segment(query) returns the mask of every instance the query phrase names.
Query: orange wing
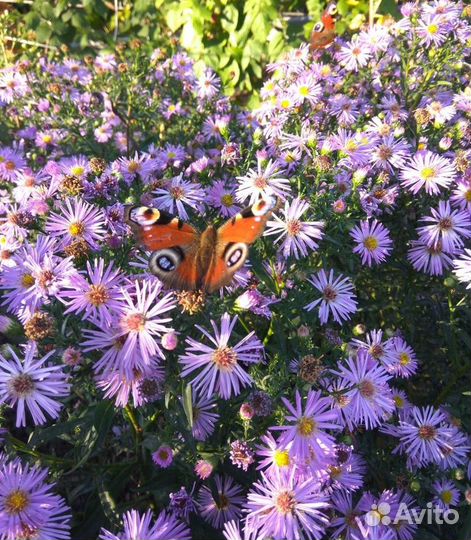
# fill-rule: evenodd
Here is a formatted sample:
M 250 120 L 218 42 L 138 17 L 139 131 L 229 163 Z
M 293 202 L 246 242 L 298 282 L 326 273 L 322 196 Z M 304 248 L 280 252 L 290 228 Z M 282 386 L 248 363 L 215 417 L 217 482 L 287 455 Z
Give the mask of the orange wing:
M 336 21 L 335 16 L 337 13 L 337 8 L 335 4 L 330 4 L 322 15 L 321 20 L 314 26 L 311 38 L 311 49 L 312 51 L 326 48 L 334 42 L 336 36 L 335 29 L 335 25 Z
M 125 206 L 125 220 L 130 226 L 134 233 L 137 242 L 152 251 L 154 251 L 178 245 L 185 246 L 192 244 L 198 238 L 198 232 L 191 226 L 183 222 L 178 218 L 167 213 L 150 207 Z
M 217 239 L 215 252 L 212 257 L 210 266 L 204 278 L 203 288 L 209 292 L 213 292 L 223 286 L 230 284 L 234 275 L 243 265 L 248 255 L 249 247 L 263 232 L 267 222 L 278 202 L 274 199 L 266 200 L 262 199 L 235 216 L 219 228 L 217 232 Z

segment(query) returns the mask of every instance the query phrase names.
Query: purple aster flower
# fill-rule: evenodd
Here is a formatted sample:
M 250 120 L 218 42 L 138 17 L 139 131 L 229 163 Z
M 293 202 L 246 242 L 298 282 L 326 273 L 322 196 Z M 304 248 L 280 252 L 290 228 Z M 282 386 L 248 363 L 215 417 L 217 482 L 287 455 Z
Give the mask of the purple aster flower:
M 212 489 L 204 485 L 199 492 L 197 501 L 202 517 L 216 529 L 221 529 L 227 521 L 240 518 L 241 514 L 241 506 L 245 499 L 242 495 L 242 490 L 240 486 L 234 482 L 232 478 L 218 475 L 214 476 L 215 488 L 214 495 Z
M 432 490 L 435 495 L 432 502 L 439 507 L 444 511 L 448 510 L 452 506 L 458 506 L 460 498 L 460 493 L 453 482 L 449 480 L 436 480 L 432 485 Z
M 428 194 L 436 195 L 440 193 L 440 188 L 448 188 L 454 180 L 456 176 L 456 171 L 452 162 L 443 156 L 427 151 L 425 152 L 418 152 L 402 169 L 400 173 L 401 184 L 415 194 L 423 187 Z
M 254 462 L 254 453 L 247 443 L 246 441 L 237 440 L 233 442 L 232 441 L 231 445 L 230 458 L 232 463 L 247 472 L 249 466 Z
M 173 514 L 167 514 L 164 510 L 159 514 L 154 524 L 152 524 L 153 513 L 149 510 L 141 515 L 138 511 L 132 510 L 127 512 L 123 516 L 124 528 L 121 533 L 115 534 L 103 528 L 101 529 L 100 540 L 122 540 L 126 539 L 159 540 L 167 540 L 170 538 L 173 540 L 191 540 L 190 530 L 187 525 L 181 522 Z
M 165 325 L 172 321 L 171 317 L 162 318 L 161 315 L 175 308 L 176 302 L 171 292 L 161 298 L 157 298 L 161 291 L 162 287 L 148 280 L 136 281 L 132 289 L 121 289 L 124 301 L 119 310 L 119 326 L 120 330 L 118 334 L 123 339 L 121 351 L 119 357 L 120 362 L 118 367 L 126 373 L 130 373 L 135 369 L 141 370 L 146 366 L 150 366 L 152 357 L 157 356 L 165 358 L 154 336 L 160 336 L 173 330 Z
M 177 214 L 181 219 L 186 220 L 189 218 L 185 204 L 191 208 L 196 209 L 205 198 L 205 192 L 196 184 L 183 179 L 183 175 L 182 174 L 172 178 L 170 182 L 163 187 L 158 189 L 154 192 L 156 196 L 154 200 L 156 206 L 160 209 L 166 210 L 173 214 Z
M 297 480 L 294 470 L 287 473 L 278 473 L 270 477 L 261 472 L 261 480 L 254 483 L 254 488 L 248 493 L 247 504 L 246 530 L 251 532 L 255 538 L 272 538 L 276 540 L 288 539 L 293 540 L 319 540 L 323 535 L 329 520 L 323 511 L 328 509 L 328 499 L 319 489 L 318 484 L 310 479 L 301 482 Z
M 211 321 L 214 337 L 207 330 L 196 324 L 196 328 L 213 344 L 209 346 L 188 337 L 186 341 L 188 345 L 185 355 L 181 356 L 179 361 L 184 366 L 181 374 L 184 378 L 197 370 L 203 368 L 191 381 L 193 388 L 197 391 L 205 392 L 209 399 L 216 391 L 221 398 L 228 399 L 234 395 L 239 395 L 242 387 L 252 385 L 252 379 L 242 368 L 241 363 L 260 363 L 264 347 L 252 331 L 234 346 L 228 345 L 234 327 L 238 319 L 236 315 L 232 320 L 227 312 L 221 319 L 221 329 L 219 330 L 215 322 Z
M 140 156 L 136 150 L 134 157 L 130 158 L 121 157 L 113 163 L 113 170 L 122 174 L 125 181 L 129 184 L 131 183 L 139 176 L 144 183 L 149 180 L 154 170 L 157 168 L 155 160 L 143 152 Z
M 426 14 L 418 20 L 418 26 L 416 30 L 417 34 L 421 40 L 421 44 L 424 45 L 428 48 L 431 46 L 440 47 L 447 39 L 449 31 L 449 24 L 445 22 L 440 15 Z
M 393 347 L 390 339 L 383 341 L 383 334 L 382 330 L 373 330 L 365 335 L 365 342 L 354 338 L 351 345 L 357 348 L 366 350 L 371 357 L 383 363 L 386 362 L 393 352 Z
M 26 161 L 23 155 L 18 150 L 8 147 L 0 148 L 0 177 L 2 180 L 11 182 L 16 180 L 19 172 L 20 174 L 26 167 Z
M 231 217 L 240 211 L 240 207 L 236 203 L 234 194 L 235 192 L 235 187 L 227 187 L 224 181 L 218 181 L 213 184 L 213 186 L 209 189 L 207 199 L 210 206 L 217 208 L 221 216 L 226 217 Z
M 4 540 L 17 540 L 21 538 L 42 538 L 50 540 L 70 540 L 70 516 L 69 509 L 62 498 L 51 492 L 54 485 L 45 482 L 49 470 L 21 464 L 20 459 L 0 464 L 0 537 Z
M 364 482 L 363 478 L 367 470 L 366 463 L 360 456 L 353 453 L 353 447 L 341 444 L 335 447 L 335 460 L 327 467 L 328 477 L 328 491 L 336 490 L 353 491 L 358 489 L 362 486 Z
M 90 164 L 89 159 L 82 155 L 78 155 L 69 158 L 65 158 L 60 161 L 60 166 L 64 175 L 78 177 L 76 178 L 85 179 L 87 175 L 90 171 Z
M 453 260 L 454 272 L 458 280 L 463 283 L 467 284 L 466 288 L 469 289 L 471 288 L 471 249 L 465 249 L 463 254 L 461 254 L 459 258 Z
M 156 451 L 152 453 L 152 459 L 154 463 L 158 466 L 162 468 L 168 468 L 172 464 L 173 460 L 173 452 L 172 448 L 166 445 L 161 445 Z
M 333 400 L 329 397 L 321 397 L 321 392 L 309 390 L 304 408 L 302 402 L 300 393 L 296 390 L 294 407 L 286 398 L 281 398 L 290 415 L 286 416 L 286 421 L 293 423 L 289 425 L 270 428 L 283 432 L 278 443 L 285 447 L 291 443 L 290 454 L 301 463 L 309 460 L 311 466 L 316 470 L 324 468 L 329 458 L 333 453 L 335 441 L 325 430 L 337 430 L 342 429 L 338 422 L 338 412 L 333 409 Z
M 283 219 L 274 214 L 275 221 L 269 221 L 265 235 L 278 235 L 274 242 L 277 243 L 284 237 L 285 237 L 281 247 L 284 258 L 293 255 L 297 259 L 305 257 L 309 254 L 309 250 L 314 251 L 319 247 L 317 241 L 321 239 L 323 235 L 322 230 L 324 226 L 324 221 L 305 222 L 300 220 L 301 216 L 309 209 L 309 203 L 299 198 L 295 198 L 291 203 L 285 202 L 285 206 L 282 211 Z
M 62 247 L 67 246 L 79 238 L 84 240 L 96 249 L 99 241 L 102 241 L 105 233 L 105 218 L 101 210 L 78 198 L 65 200 L 65 205 L 59 205 L 59 213 L 52 212 L 45 226 L 46 232 L 52 236 L 61 238 Z
M 418 368 L 418 364 L 415 353 L 411 347 L 400 337 L 395 337 L 390 340 L 392 349 L 391 354 L 383 361 L 388 372 L 398 377 L 407 378 L 416 373 Z
M 326 323 L 331 313 L 336 322 L 342 324 L 342 321 L 350 319 L 351 314 L 357 310 L 357 304 L 355 295 L 353 285 L 349 278 L 340 275 L 334 279 L 334 270 L 330 270 L 328 277 L 325 271 L 322 268 L 316 275 L 312 275 L 308 282 L 312 284 L 316 289 L 322 293 L 322 297 L 306 305 L 304 309 L 310 311 L 320 304 L 319 309 L 319 317 L 322 325 Z
M 367 165 L 370 160 L 372 148 L 371 142 L 373 138 L 372 134 L 364 133 L 358 133 L 339 128 L 338 133 L 330 137 L 329 145 L 330 144 L 332 150 L 337 150 L 341 153 L 342 159 L 339 164 L 347 166 L 349 168 L 361 167 Z
M 432 216 L 425 216 L 421 221 L 430 224 L 417 228 L 421 241 L 425 242 L 428 246 L 436 247 L 441 245 L 446 252 L 453 253 L 457 248 L 461 248 L 463 244 L 462 238 L 471 238 L 471 217 L 466 211 L 452 210 L 448 201 L 439 201 L 439 205 L 438 209 L 431 209 Z
M 466 210 L 471 214 L 471 178 L 467 179 L 463 179 L 456 182 L 456 187 L 453 191 L 450 200 L 452 206 L 461 210 Z
M 27 94 L 30 90 L 27 77 L 13 67 L 11 68 L 5 68 L 0 71 L 0 101 L 7 103 L 11 103 L 15 100 L 20 98 Z
M 452 432 L 447 441 L 447 446 L 442 449 L 445 457 L 437 465 L 443 470 L 448 470 L 463 466 L 465 465 L 468 459 L 468 454 L 471 449 L 470 445 L 471 441 L 466 433 L 460 431 L 459 429 L 452 425 L 451 427 Z
M 358 504 L 355 506 L 352 499 L 352 494 L 341 490 L 337 490 L 332 495 L 331 499 L 335 515 L 331 522 L 331 527 L 335 529 L 332 534 L 334 539 L 353 540 L 364 540 L 363 530 L 364 530 L 360 517 L 365 513 L 360 509 Z
M 259 158 L 257 164 L 257 170 L 250 168 L 246 175 L 241 177 L 237 177 L 239 184 L 237 191 L 237 199 L 242 202 L 249 198 L 249 205 L 255 204 L 260 198 L 267 199 L 274 196 L 278 197 L 284 200 L 291 190 L 288 179 L 277 176 L 280 172 L 278 166 L 270 160 L 265 164 L 264 160 Z
M 444 459 L 449 439 L 453 435 L 453 431 L 450 426 L 446 424 L 446 418 L 442 411 L 434 410 L 431 406 L 426 407 L 413 407 L 410 412 L 407 418 L 399 421 L 399 425 L 396 430 L 400 443 L 393 452 L 407 453 L 409 469 L 413 466 L 422 467 L 430 463 L 439 463 Z
M 169 496 L 170 499 L 169 508 L 174 515 L 180 519 L 188 520 L 191 513 L 196 512 L 196 505 L 195 501 L 192 496 L 193 494 L 193 490 L 189 494 L 185 487 L 181 487 L 181 488 L 178 492 L 170 493 Z
M 433 275 L 441 275 L 452 266 L 452 257 L 443 251 L 442 245 L 440 241 L 436 246 L 429 246 L 421 241 L 413 241 L 411 243 L 412 247 L 408 250 L 407 258 L 412 264 L 415 270 L 424 272 Z
M 391 378 L 383 366 L 374 362 L 364 349 L 360 349 L 355 359 L 349 358 L 345 364 L 338 364 L 338 371 L 332 372 L 340 378 L 340 383 L 344 390 L 344 399 L 348 399 L 348 404 L 342 409 L 348 426 L 354 426 L 364 424 L 367 429 L 372 429 L 378 426 L 393 413 L 395 408 L 388 382 Z
M 363 512 L 362 521 L 364 538 L 387 540 L 393 540 L 397 538 L 394 529 L 393 519 L 397 515 L 399 508 L 399 496 L 391 490 L 384 490 L 378 498 L 369 492 L 364 492 L 358 504 L 358 509 Z
M 393 173 L 395 169 L 402 167 L 410 154 L 410 147 L 408 143 L 402 139 L 396 139 L 392 133 L 379 139 L 376 143 L 370 159 L 371 163 L 379 168 Z
M 202 99 L 210 99 L 217 95 L 220 89 L 220 82 L 219 78 L 216 73 L 207 68 L 197 82 L 197 89 L 198 97 Z
M 256 454 L 262 458 L 257 467 L 258 470 L 263 470 L 267 476 L 271 476 L 276 469 L 286 469 L 293 465 L 291 456 L 290 455 L 290 449 L 292 445 L 292 442 L 284 445 L 274 439 L 272 434 L 269 432 L 261 437 L 262 446 L 258 444 Z
M 9 346 L 9 352 L 12 358 L 7 360 L 0 354 L 0 403 L 5 403 L 12 407 L 16 407 L 16 427 L 26 426 L 26 409 L 30 412 L 35 425 L 43 425 L 46 421 L 45 412 L 53 419 L 58 418 L 63 405 L 57 399 L 69 395 L 70 386 L 67 382 L 67 375 L 62 371 L 63 366 L 59 365 L 53 366 L 47 366 L 47 361 L 56 351 L 52 351 L 40 358 L 36 358 L 36 345 L 30 343 L 25 349 L 25 356 L 23 361 L 20 360 L 13 349 Z
M 216 399 L 208 399 L 205 397 L 197 397 L 193 395 L 193 420 L 192 433 L 196 440 L 201 441 L 205 441 L 214 432 L 215 424 L 220 416 L 216 411 L 217 409 Z
M 110 262 L 106 269 L 104 267 L 105 261 L 101 258 L 94 261 L 93 266 L 87 261 L 87 269 L 90 282 L 83 276 L 84 272 L 73 275 L 66 286 L 66 290 L 62 290 L 60 294 L 60 298 L 67 307 L 66 313 L 74 313 L 78 314 L 83 313 L 84 320 L 97 319 L 109 327 L 112 323 L 112 313 L 118 309 L 123 296 L 120 288 L 123 283 L 123 277 L 120 273 L 119 269 L 114 268 L 114 263 Z
M 358 245 L 352 251 L 361 255 L 362 259 L 362 264 L 367 264 L 370 268 L 373 264 L 379 264 L 383 262 L 390 253 L 392 244 L 392 240 L 390 239 L 389 232 L 379 221 L 373 220 L 372 222 L 366 221 L 361 221 L 359 225 L 353 228 L 350 234 Z

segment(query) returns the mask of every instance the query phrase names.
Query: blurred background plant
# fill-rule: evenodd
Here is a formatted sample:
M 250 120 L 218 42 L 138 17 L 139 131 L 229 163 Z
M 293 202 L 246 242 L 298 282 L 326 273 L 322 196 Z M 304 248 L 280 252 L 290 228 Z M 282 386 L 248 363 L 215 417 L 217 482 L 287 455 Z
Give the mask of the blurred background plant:
M 183 47 L 194 59 L 212 67 L 222 79 L 227 93 L 243 99 L 260 86 L 264 67 L 278 58 L 282 51 L 306 41 L 325 7 L 323 0 L 187 0 L 180 1 L 156 0 L 10 0 L 1 2 L 0 37 L 2 49 L 1 64 L 9 63 L 35 50 L 51 52 L 66 45 L 74 54 L 85 55 L 100 49 L 114 51 L 116 42 L 140 37 L 150 50 L 160 46 L 169 53 L 174 52 L 177 46 Z M 337 27 L 339 34 L 357 29 L 368 20 L 369 14 L 379 17 L 395 15 L 397 11 L 396 0 L 339 0 L 337 4 L 340 16 Z

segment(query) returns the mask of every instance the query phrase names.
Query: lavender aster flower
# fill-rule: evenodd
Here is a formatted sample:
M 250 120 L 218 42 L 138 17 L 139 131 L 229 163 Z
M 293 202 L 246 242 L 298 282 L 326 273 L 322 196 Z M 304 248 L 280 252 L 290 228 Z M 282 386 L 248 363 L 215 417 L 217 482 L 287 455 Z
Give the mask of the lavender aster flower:
M 62 371 L 63 366 L 59 365 L 53 366 L 47 365 L 47 361 L 56 351 L 52 351 L 40 358 L 36 358 L 36 347 L 33 343 L 25 347 L 25 356 L 23 361 L 20 360 L 13 349 L 9 347 L 12 359 L 5 359 L 0 353 L 0 403 L 5 403 L 16 408 L 16 427 L 26 426 L 26 409 L 31 413 L 35 425 L 43 425 L 46 421 L 45 412 L 53 419 L 58 418 L 62 405 L 57 399 L 68 395 L 70 386 L 67 382 L 67 375 Z
M 328 508 L 327 497 L 320 492 L 317 484 L 310 479 L 301 482 L 296 479 L 294 470 L 288 473 L 278 473 L 268 478 L 261 472 L 261 480 L 254 483 L 254 489 L 249 492 L 247 503 L 246 529 L 251 532 L 257 538 L 272 538 L 276 540 L 306 540 L 319 539 L 323 536 L 328 520 L 323 510 Z
M 242 369 L 241 362 L 248 363 L 260 363 L 263 346 L 252 331 L 233 347 L 228 345 L 233 329 L 237 321 L 237 316 L 231 319 L 227 312 L 221 318 L 221 329 L 219 330 L 215 322 L 211 321 L 214 333 L 214 338 L 207 330 L 196 324 L 196 328 L 214 345 L 210 346 L 198 342 L 190 337 L 185 341 L 188 345 L 185 355 L 181 356 L 179 361 L 183 365 L 182 376 L 186 377 L 198 369 L 203 368 L 198 375 L 192 379 L 191 383 L 195 390 L 207 393 L 208 398 L 212 396 L 213 392 L 217 392 L 222 398 L 227 399 L 240 393 L 242 387 L 252 385 L 252 378 Z
M 103 528 L 99 537 L 102 540 L 167 540 L 171 538 L 173 540 L 191 540 L 191 535 L 187 525 L 178 521 L 176 517 L 163 511 L 158 516 L 154 524 L 152 524 L 153 513 L 149 510 L 142 515 L 136 510 L 127 511 L 123 516 L 124 530 L 117 535 Z
M 376 219 L 371 222 L 367 221 L 361 221 L 359 225 L 353 228 L 350 234 L 357 243 L 357 245 L 352 251 L 361 255 L 362 259 L 362 264 L 366 264 L 371 267 L 373 263 L 378 264 L 384 261 L 389 254 L 392 248 L 392 242 L 389 235 L 389 231 L 380 223 Z
M 301 216 L 309 209 L 309 203 L 299 198 L 295 198 L 291 204 L 285 201 L 285 206 L 282 211 L 284 220 L 274 214 L 275 221 L 269 221 L 265 235 L 278 235 L 274 242 L 277 243 L 284 237 L 285 237 L 281 247 L 284 258 L 293 255 L 297 259 L 308 256 L 309 250 L 314 251 L 319 247 L 317 241 L 321 239 L 323 235 L 324 222 L 320 221 L 313 221 L 306 222 L 300 220 Z
M 403 186 L 407 188 L 414 194 L 418 193 L 423 187 L 428 194 L 440 194 L 440 188 L 448 188 L 456 176 L 456 171 L 454 165 L 445 157 L 428 151 L 417 153 L 401 171 L 400 176 Z
M 455 270 L 454 272 L 459 281 L 463 283 L 467 284 L 467 289 L 471 289 L 471 249 L 465 249 L 463 254 L 458 258 L 453 261 L 454 266 Z
M 306 305 L 304 309 L 310 311 L 320 304 L 319 309 L 319 316 L 321 324 L 325 324 L 331 314 L 336 322 L 341 324 L 343 320 L 350 319 L 351 314 L 357 310 L 357 304 L 353 286 L 349 278 L 340 275 L 334 279 L 334 273 L 331 269 L 327 277 L 326 272 L 322 269 L 316 275 L 312 275 L 308 281 L 319 291 L 322 293 L 322 297 Z
M 257 166 L 257 170 L 250 169 L 246 175 L 241 177 L 237 177 L 239 184 L 237 191 L 237 199 L 242 202 L 249 198 L 249 206 L 255 203 L 261 198 L 265 199 L 275 196 L 284 199 L 291 190 L 288 179 L 279 177 L 279 170 L 277 165 L 269 160 L 264 169 L 264 163 L 262 159 L 258 159 Z
M 335 440 L 324 430 L 340 430 L 337 411 L 333 410 L 333 400 L 329 397 L 322 397 L 320 392 L 309 391 L 304 408 L 299 391 L 295 393 L 295 407 L 285 398 L 281 398 L 290 415 L 286 416 L 286 420 L 293 423 L 291 425 L 271 428 L 283 432 L 279 442 L 284 447 L 291 443 L 290 448 L 290 454 L 295 458 L 301 461 L 309 460 L 316 470 L 324 468 L 329 456 L 333 454 Z
M 181 173 L 179 176 L 173 177 L 168 185 L 158 189 L 154 192 L 156 196 L 155 203 L 158 208 L 166 210 L 171 213 L 176 213 L 181 219 L 186 220 L 189 218 L 186 207 L 187 206 L 194 209 L 205 199 L 205 193 L 198 185 L 189 181 L 183 180 L 183 176 Z
M 203 486 L 199 492 L 197 501 L 202 517 L 211 524 L 214 528 L 221 529 L 226 521 L 237 519 L 241 516 L 241 505 L 244 501 L 241 487 L 237 484 L 229 477 L 223 477 L 217 474 L 214 479 L 215 483 L 217 497 L 215 499 L 212 491 L 207 486 Z

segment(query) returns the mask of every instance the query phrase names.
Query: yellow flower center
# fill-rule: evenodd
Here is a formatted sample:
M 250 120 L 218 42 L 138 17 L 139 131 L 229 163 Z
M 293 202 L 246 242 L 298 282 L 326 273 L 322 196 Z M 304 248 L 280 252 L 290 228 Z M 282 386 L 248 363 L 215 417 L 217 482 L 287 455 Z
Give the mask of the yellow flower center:
M 280 104 L 282 108 L 284 108 L 285 109 L 290 107 L 291 106 L 291 102 L 287 99 L 283 99 Z
M 345 147 L 346 151 L 353 151 L 357 149 L 357 144 L 354 140 L 350 140 L 346 143 Z
M 81 223 L 79 222 L 75 222 L 77 223 L 72 223 L 69 227 L 69 232 L 71 236 L 78 236 L 82 235 L 85 230 L 85 226 Z
M 45 134 L 47 135 L 43 135 L 42 139 L 45 144 L 50 144 L 52 141 L 52 137 L 53 136 Z
M 29 495 L 24 491 L 19 489 L 10 493 L 5 499 L 5 510 L 7 514 L 13 515 L 17 515 L 21 513 L 28 506 L 29 502 Z
M 71 175 L 74 176 L 79 177 L 83 175 L 85 171 L 84 167 L 77 165 L 71 168 Z
M 221 202 L 224 206 L 229 207 L 233 205 L 234 201 L 234 199 L 232 195 L 230 194 L 226 194 L 221 197 Z
M 465 192 L 464 197 L 467 202 L 471 202 L 471 189 L 469 189 Z
M 399 408 L 403 408 L 405 403 L 403 398 L 400 396 L 398 395 L 394 397 L 394 401 L 397 407 Z
M 436 176 L 436 172 L 434 168 L 432 167 L 426 167 L 420 172 L 422 179 L 426 180 L 430 180 L 430 179 L 435 177 Z
M 377 249 L 379 245 L 378 239 L 372 236 L 369 236 L 365 238 L 364 243 L 365 248 L 370 251 L 373 251 Z
M 452 492 L 449 490 L 445 490 L 441 495 L 441 499 L 444 503 L 448 505 L 452 502 L 453 496 Z
M 434 35 L 438 32 L 439 28 L 437 24 L 430 24 L 428 27 L 428 32 L 433 35 Z
M 406 366 L 410 364 L 411 360 L 410 356 L 405 352 L 404 352 L 399 355 L 400 363 L 402 366 Z
M 316 428 L 316 423 L 313 418 L 303 417 L 302 417 L 298 420 L 297 425 L 297 430 L 300 435 L 305 436 L 309 436 L 313 433 Z
M 21 284 L 25 289 L 29 288 L 35 284 L 35 278 L 30 274 L 24 274 L 21 279 Z
M 137 162 L 133 160 L 134 161 L 130 161 L 127 167 L 129 173 L 136 173 L 140 168 L 140 164 Z
M 301 96 L 305 97 L 309 95 L 309 88 L 306 86 L 302 86 L 299 88 L 299 92 Z
M 273 459 L 275 464 L 279 467 L 286 467 L 290 465 L 290 459 L 288 451 L 282 451 L 276 450 L 274 453 Z

